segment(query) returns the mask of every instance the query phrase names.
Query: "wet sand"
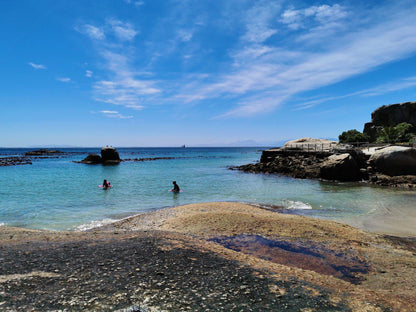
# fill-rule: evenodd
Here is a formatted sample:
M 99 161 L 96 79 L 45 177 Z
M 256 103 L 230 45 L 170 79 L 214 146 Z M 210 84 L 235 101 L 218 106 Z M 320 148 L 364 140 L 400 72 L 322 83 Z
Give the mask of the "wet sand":
M 52 232 L 0 227 L 0 311 L 59 311 L 114 311 L 131 308 L 129 311 L 413 311 L 416 304 L 416 240 L 412 238 L 400 238 L 371 233 L 341 223 L 279 213 L 240 203 L 203 203 L 159 210 L 136 216 L 87 232 Z

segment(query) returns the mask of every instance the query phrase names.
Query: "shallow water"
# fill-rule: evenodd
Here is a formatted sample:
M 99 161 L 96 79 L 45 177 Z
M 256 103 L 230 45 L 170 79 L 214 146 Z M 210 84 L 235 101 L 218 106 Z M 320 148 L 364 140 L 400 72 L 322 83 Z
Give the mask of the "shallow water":
M 321 244 L 312 241 L 297 239 L 286 240 L 284 239 L 271 239 L 256 235 L 250 235 L 243 234 L 230 237 L 224 236 L 216 237 L 209 240 L 220 244 L 227 248 L 255 256 L 272 262 L 314 271 L 326 275 L 331 275 L 348 281 L 354 284 L 358 284 L 362 281 L 362 276 L 368 273 L 370 269 L 370 265 L 358 259 L 352 251 L 347 251 L 344 253 L 330 249 Z
M 262 153 L 258 148 L 118 148 L 121 159 L 134 158 L 163 158 L 158 160 L 138 162 L 128 161 L 116 166 L 88 165 L 73 163 L 86 157 L 89 152 L 100 153 L 100 148 L 90 149 L 62 149 L 68 153 L 58 158 L 34 159 L 32 165 L 0 167 L 0 224 L 39 229 L 66 230 L 98 224 L 90 222 L 115 220 L 126 216 L 160 208 L 200 202 L 225 201 L 235 201 L 273 205 L 282 205 L 294 213 L 340 221 L 369 230 L 382 231 L 394 234 L 416 235 L 416 191 L 411 191 L 369 186 L 361 183 L 330 183 L 312 180 L 302 180 L 274 175 L 250 174 L 228 169 L 229 167 L 258 161 Z M 0 149 L 0 157 L 23 154 L 26 149 Z M 174 179 L 185 192 L 177 194 L 168 191 Z M 97 187 L 105 178 L 114 186 L 106 191 Z

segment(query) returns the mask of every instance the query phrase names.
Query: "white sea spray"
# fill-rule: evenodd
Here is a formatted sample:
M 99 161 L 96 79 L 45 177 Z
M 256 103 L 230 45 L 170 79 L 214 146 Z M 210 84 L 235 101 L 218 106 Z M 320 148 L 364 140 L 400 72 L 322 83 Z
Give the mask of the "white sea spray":
M 107 218 L 106 219 L 94 221 L 92 221 L 88 223 L 80 225 L 75 228 L 78 231 L 87 231 L 96 228 L 113 223 L 119 221 L 119 220 Z
M 285 209 L 296 209 L 303 210 L 312 209 L 312 207 L 309 203 L 305 203 L 301 201 L 298 201 L 286 200 L 282 202 Z

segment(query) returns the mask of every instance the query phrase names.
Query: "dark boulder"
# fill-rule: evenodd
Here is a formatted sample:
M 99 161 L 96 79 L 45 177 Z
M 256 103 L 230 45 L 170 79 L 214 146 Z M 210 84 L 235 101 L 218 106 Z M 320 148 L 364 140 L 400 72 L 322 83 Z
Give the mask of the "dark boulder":
M 102 163 L 105 164 L 117 164 L 121 162 L 118 151 L 115 148 L 111 147 L 105 147 L 101 149 L 101 155 Z
M 330 180 L 347 181 L 357 181 L 361 179 L 361 172 L 359 167 L 355 159 L 349 154 L 345 153 L 346 154 L 334 155 L 328 157 L 326 161 L 322 164 L 320 170 L 320 174 L 321 178 Z
M 379 150 L 372 155 L 369 160 L 371 166 L 375 168 L 377 172 L 380 172 L 390 176 L 411 175 L 416 175 L 416 149 L 412 148 L 397 146 L 391 146 Z
M 81 161 L 80 163 L 89 164 L 98 164 L 102 163 L 102 160 L 100 156 L 96 154 L 89 154 L 86 158 Z

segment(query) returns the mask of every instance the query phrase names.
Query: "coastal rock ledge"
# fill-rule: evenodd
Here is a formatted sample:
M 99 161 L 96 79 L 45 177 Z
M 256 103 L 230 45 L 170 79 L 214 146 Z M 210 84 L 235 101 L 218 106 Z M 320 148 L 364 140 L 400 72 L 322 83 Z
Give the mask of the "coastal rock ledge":
M 336 181 L 362 181 L 385 186 L 408 187 L 416 187 L 416 149 L 410 147 L 392 146 L 373 148 L 355 148 L 349 145 L 337 143 L 333 141 L 306 138 L 288 142 L 281 148 L 271 149 L 263 151 L 260 162 L 232 168 L 246 172 L 255 173 L 280 174 L 297 178 L 322 179 Z

